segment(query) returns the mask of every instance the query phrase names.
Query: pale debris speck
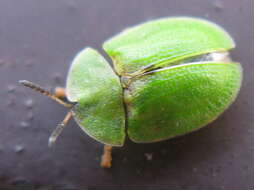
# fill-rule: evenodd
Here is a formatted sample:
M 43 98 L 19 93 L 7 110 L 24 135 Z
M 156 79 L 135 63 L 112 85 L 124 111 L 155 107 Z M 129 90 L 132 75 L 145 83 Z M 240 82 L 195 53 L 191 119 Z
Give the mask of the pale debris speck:
M 24 147 L 23 145 L 15 145 L 14 148 L 14 152 L 19 153 L 23 152 L 25 148 Z
M 20 124 L 20 125 L 22 128 L 26 128 L 29 127 L 29 123 L 25 121 L 21 121 Z
M 31 99 L 27 99 L 25 102 L 25 106 L 29 109 L 33 108 L 34 104 L 34 101 Z
M 144 154 L 147 160 L 149 161 L 153 160 L 153 153 L 146 153 Z

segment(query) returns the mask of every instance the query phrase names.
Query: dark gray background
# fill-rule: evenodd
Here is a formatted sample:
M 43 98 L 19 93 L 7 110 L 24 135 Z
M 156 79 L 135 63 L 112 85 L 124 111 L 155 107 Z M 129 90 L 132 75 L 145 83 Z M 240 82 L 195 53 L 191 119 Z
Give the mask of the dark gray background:
M 129 189 L 164 190 L 168 189 L 201 190 L 207 189 L 214 190 L 254 190 L 254 147 L 253 74 L 254 34 L 253 29 L 254 21 L 254 0 L 227 0 L 223 1 L 203 0 L 93 0 L 0 0 L 0 83 L 1 87 L 0 96 L 0 189 L 43 189 L 87 189 L 91 190 L 106 189 Z M 221 25 L 230 32 L 236 41 L 237 47 L 232 53 L 233 58 L 242 63 L 244 70 L 244 79 L 241 91 L 235 103 L 217 120 L 202 130 L 183 137 L 154 144 L 137 144 L 127 141 L 125 147 L 114 149 L 113 167 L 109 169 L 102 169 L 99 165 L 102 149 L 102 145 L 91 139 L 72 121 L 64 131 L 58 142 L 53 148 L 49 149 L 47 145 L 48 137 L 58 122 L 62 120 L 67 110 L 48 99 L 17 84 L 18 79 L 25 79 L 33 81 L 49 89 L 59 85 L 63 87 L 70 62 L 78 51 L 86 46 L 90 46 L 101 51 L 101 44 L 107 39 L 127 27 L 156 18 L 176 15 L 187 15 L 207 18 Z M 153 154 L 152 161 L 147 160 L 146 154 Z

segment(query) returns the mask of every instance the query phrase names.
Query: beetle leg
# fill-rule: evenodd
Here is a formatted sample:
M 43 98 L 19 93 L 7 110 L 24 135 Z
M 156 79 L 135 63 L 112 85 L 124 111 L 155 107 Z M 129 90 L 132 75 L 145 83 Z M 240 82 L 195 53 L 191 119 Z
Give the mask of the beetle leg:
M 111 165 L 112 159 L 112 146 L 108 145 L 104 145 L 104 152 L 101 159 L 101 167 L 106 168 L 110 168 L 112 164 Z
M 64 128 L 70 120 L 72 117 L 72 113 L 73 112 L 69 111 L 62 122 L 59 124 L 57 126 L 53 132 L 52 133 L 48 141 L 48 145 L 51 146 L 55 143 L 58 137 L 61 133 Z

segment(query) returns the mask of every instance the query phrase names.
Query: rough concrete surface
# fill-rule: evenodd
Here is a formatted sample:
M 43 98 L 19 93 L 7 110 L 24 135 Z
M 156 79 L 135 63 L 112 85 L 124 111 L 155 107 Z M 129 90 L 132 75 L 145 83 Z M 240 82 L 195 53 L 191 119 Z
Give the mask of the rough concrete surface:
M 181 190 L 250 190 L 254 189 L 254 109 L 254 90 L 253 86 L 254 74 L 253 62 L 254 58 L 254 14 L 253 10 L 254 1 L 250 0 L 220 0 L 127 0 L 45 0 L 41 1 L 29 0 L 0 0 L 0 84 L 2 88 L 0 95 L 0 190 L 16 189 L 27 190 L 91 190 L 110 189 Z M 235 103 L 220 117 L 206 128 L 180 138 L 152 144 L 138 144 L 128 141 L 123 148 L 114 148 L 113 153 L 113 167 L 109 169 L 103 169 L 99 167 L 102 145 L 84 134 L 74 121 L 70 122 L 54 147 L 48 148 L 47 141 L 50 134 L 58 122 L 62 120 L 67 110 L 48 99 L 19 85 L 17 81 L 21 79 L 26 79 L 40 84 L 48 89 L 52 89 L 56 86 L 64 86 L 66 74 L 71 61 L 77 52 L 86 46 L 90 46 L 102 52 L 101 45 L 105 40 L 129 26 L 156 18 L 177 15 L 190 15 L 209 19 L 221 25 L 232 34 L 238 47 L 232 52 L 233 59 L 242 63 L 244 70 L 244 78 L 241 91 Z

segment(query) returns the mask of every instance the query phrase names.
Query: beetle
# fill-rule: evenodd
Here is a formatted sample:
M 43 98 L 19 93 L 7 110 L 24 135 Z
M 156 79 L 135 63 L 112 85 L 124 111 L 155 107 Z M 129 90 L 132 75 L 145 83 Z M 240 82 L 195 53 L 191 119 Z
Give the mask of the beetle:
M 60 99 L 37 85 L 28 81 L 19 81 L 24 85 L 45 94 L 59 103 L 70 109 L 63 122 L 59 124 L 49 139 L 49 144 L 53 144 L 63 128 L 72 116 L 83 131 L 96 140 L 106 145 L 115 146 L 123 146 L 127 134 L 130 139 L 137 143 L 148 143 L 160 141 L 186 134 L 201 128 L 214 120 L 232 104 L 240 89 L 242 78 L 242 68 L 240 64 L 232 61 L 228 52 L 235 47 L 234 39 L 221 27 L 207 20 L 189 17 L 170 17 L 149 21 L 127 29 L 103 43 L 103 48 L 112 60 L 113 67 L 94 49 L 87 47 L 74 58 L 68 73 L 66 85 L 66 94 L 68 102 Z

